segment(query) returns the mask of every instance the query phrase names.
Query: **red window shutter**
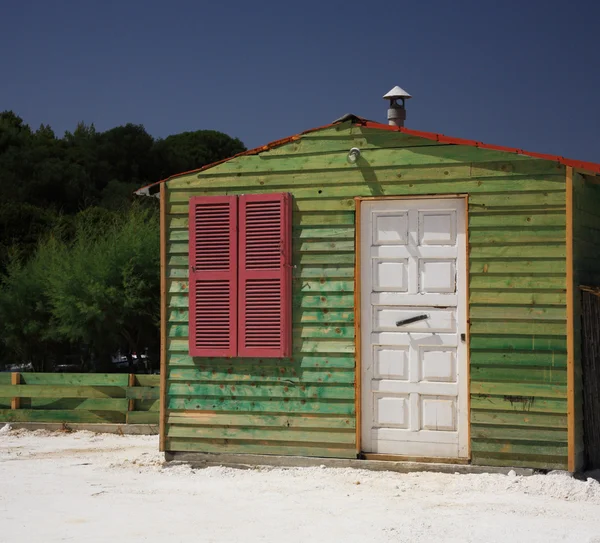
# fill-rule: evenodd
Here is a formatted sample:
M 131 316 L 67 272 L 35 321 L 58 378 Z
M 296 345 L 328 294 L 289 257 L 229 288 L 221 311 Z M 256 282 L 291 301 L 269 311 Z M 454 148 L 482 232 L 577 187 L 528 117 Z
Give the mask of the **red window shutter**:
M 237 355 L 237 196 L 203 196 L 190 198 L 189 217 L 189 356 L 218 357 L 229 357 Z
M 291 287 L 291 201 L 290 194 L 276 194 L 246 195 L 239 198 L 239 303 L 238 326 L 238 355 L 244 357 L 264 357 L 279 358 L 291 356 L 292 330 Z

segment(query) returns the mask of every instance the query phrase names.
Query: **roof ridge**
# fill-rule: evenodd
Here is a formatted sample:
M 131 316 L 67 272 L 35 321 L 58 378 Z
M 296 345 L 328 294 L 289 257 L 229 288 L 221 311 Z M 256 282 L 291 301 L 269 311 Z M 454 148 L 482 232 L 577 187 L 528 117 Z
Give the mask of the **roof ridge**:
M 244 151 L 235 155 L 195 169 L 175 174 L 157 182 L 142 187 L 134 192 L 135 194 L 149 196 L 153 194 L 150 189 L 172 179 L 185 175 L 201 172 L 239 157 L 255 155 L 281 146 L 299 139 L 304 135 L 329 128 L 347 121 L 367 128 L 397 132 L 438 142 L 443 144 L 456 145 L 465 145 L 479 148 L 513 153 L 556 162 L 577 169 L 584 170 L 600 176 L 600 163 L 595 163 L 565 158 L 561 156 L 531 152 L 520 149 L 485 143 L 477 141 L 451 137 L 436 133 L 421 131 L 389 125 L 368 120 L 353 114 L 348 113 L 329 124 L 320 127 L 309 129 L 298 134 L 274 141 L 259 147 Z

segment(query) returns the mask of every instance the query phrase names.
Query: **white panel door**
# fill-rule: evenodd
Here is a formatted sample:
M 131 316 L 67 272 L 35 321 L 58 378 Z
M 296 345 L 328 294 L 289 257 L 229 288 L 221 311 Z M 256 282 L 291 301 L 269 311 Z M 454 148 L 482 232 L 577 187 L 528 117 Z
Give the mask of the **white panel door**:
M 361 202 L 361 256 L 362 400 L 361 424 L 363 452 L 409 456 L 459 458 L 468 455 L 467 348 L 464 335 L 466 331 L 466 252 L 465 203 L 463 199 L 431 199 L 391 200 Z

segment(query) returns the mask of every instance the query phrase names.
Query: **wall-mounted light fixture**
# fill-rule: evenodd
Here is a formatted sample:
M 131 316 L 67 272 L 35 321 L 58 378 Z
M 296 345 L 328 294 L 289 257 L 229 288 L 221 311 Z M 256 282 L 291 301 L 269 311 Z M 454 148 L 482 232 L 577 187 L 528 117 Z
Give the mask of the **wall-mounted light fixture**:
M 361 152 L 359 148 L 353 147 L 349 152 L 347 156 L 347 162 L 351 164 L 355 164 L 360 156 Z

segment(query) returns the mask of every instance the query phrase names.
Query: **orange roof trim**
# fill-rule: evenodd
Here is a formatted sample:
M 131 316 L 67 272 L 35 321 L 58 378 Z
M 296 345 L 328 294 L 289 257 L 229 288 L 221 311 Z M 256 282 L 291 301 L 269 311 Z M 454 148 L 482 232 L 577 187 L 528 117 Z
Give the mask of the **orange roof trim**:
M 170 180 L 185 175 L 201 172 L 239 157 L 259 154 L 300 139 L 303 135 L 329 128 L 348 120 L 352 120 L 353 124 L 379 130 L 393 131 L 438 142 L 442 144 L 462 145 L 523 155 L 546 160 L 559 162 L 560 164 L 600 175 L 600 164 L 570 159 L 555 155 L 537 153 L 509 147 L 483 143 L 477 141 L 451 137 L 441 134 L 414 130 L 402 127 L 397 127 L 366 120 L 354 115 L 347 115 L 333 123 L 304 131 L 299 134 L 271 142 L 265 145 L 245 151 L 228 158 L 204 166 L 200 168 L 176 174 L 158 182 L 142 187 L 135 192 L 139 195 L 151 195 L 150 189 Z

